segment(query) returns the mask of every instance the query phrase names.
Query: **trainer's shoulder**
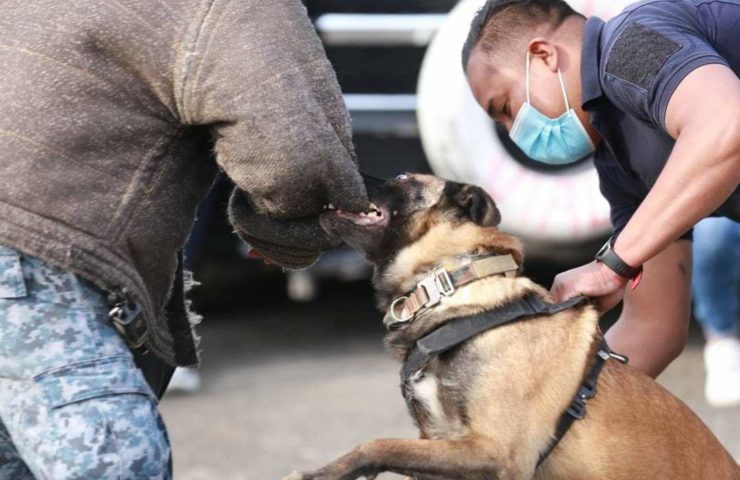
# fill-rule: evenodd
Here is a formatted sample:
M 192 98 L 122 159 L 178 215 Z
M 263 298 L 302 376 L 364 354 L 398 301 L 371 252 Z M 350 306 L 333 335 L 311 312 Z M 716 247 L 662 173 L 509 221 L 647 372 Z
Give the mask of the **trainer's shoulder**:
M 634 66 L 645 63 L 646 58 L 659 58 L 663 60 L 680 48 L 680 32 L 697 30 L 698 7 L 705 2 L 694 0 L 644 0 L 629 6 L 618 15 L 607 22 L 603 31 L 602 48 L 606 62 L 606 70 L 614 75 L 620 73 L 620 66 Z
M 661 83 L 661 78 L 666 77 L 667 71 L 672 69 L 674 61 L 686 42 L 685 32 L 697 30 L 697 2 L 690 0 L 644 0 L 626 8 L 622 13 L 607 22 L 602 33 L 600 75 L 605 94 L 621 110 L 643 121 L 655 124 L 659 123 L 652 109 L 656 89 Z

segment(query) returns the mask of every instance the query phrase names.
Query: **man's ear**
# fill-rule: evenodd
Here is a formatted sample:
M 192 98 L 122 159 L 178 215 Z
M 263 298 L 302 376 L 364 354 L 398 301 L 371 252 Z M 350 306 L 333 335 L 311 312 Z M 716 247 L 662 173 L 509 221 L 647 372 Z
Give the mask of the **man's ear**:
M 559 53 L 557 47 L 548 40 L 540 37 L 531 40 L 528 46 L 532 59 L 538 59 L 544 62 L 551 71 L 555 73 L 558 71 L 559 65 Z
M 494 227 L 498 226 L 501 220 L 500 213 L 493 200 L 482 188 L 474 186 L 466 186 L 454 195 L 454 201 L 464 214 L 468 218 L 481 227 Z

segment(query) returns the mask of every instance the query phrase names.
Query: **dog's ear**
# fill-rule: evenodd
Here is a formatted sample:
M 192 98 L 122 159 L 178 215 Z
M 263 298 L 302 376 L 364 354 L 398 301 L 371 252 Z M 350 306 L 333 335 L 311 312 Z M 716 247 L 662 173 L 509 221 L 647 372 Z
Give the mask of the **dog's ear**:
M 494 227 L 498 226 L 501 220 L 500 213 L 493 200 L 483 189 L 479 187 L 466 185 L 453 195 L 453 199 L 455 203 L 461 210 L 465 216 L 481 227 Z

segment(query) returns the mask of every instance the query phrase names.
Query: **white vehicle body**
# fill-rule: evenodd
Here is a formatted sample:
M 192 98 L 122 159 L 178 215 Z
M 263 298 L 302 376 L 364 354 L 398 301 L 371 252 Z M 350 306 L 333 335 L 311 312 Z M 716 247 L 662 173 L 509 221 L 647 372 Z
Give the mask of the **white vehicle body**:
M 384 136 L 419 137 L 432 171 L 443 177 L 480 185 L 492 194 L 503 213 L 502 228 L 524 239 L 530 253 L 536 256 L 566 260 L 583 255 L 584 246 L 599 241 L 610 232 L 609 207 L 599 191 L 597 174 L 590 159 L 571 167 L 552 170 L 536 168 L 533 162 L 523 158 L 501 129 L 497 129 L 473 98 L 461 68 L 461 52 L 473 15 L 485 0 L 461 0 L 450 13 L 325 13 L 315 18 L 316 27 L 326 46 L 356 48 L 381 47 L 389 49 L 412 46 L 427 49 L 415 94 L 366 93 L 345 95 L 357 133 Z M 570 0 L 571 5 L 586 16 L 596 15 L 607 19 L 620 12 L 632 0 Z

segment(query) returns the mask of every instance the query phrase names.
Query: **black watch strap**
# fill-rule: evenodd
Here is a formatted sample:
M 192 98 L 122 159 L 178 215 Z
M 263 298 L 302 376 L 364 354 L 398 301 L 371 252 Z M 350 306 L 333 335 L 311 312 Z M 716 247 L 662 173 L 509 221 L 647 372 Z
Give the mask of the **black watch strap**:
M 599 251 L 596 256 L 596 261 L 603 263 L 614 272 L 624 278 L 629 279 L 636 279 L 643 271 L 643 266 L 633 267 L 625 262 L 613 251 L 612 246 L 614 242 L 614 237 L 611 237 Z

